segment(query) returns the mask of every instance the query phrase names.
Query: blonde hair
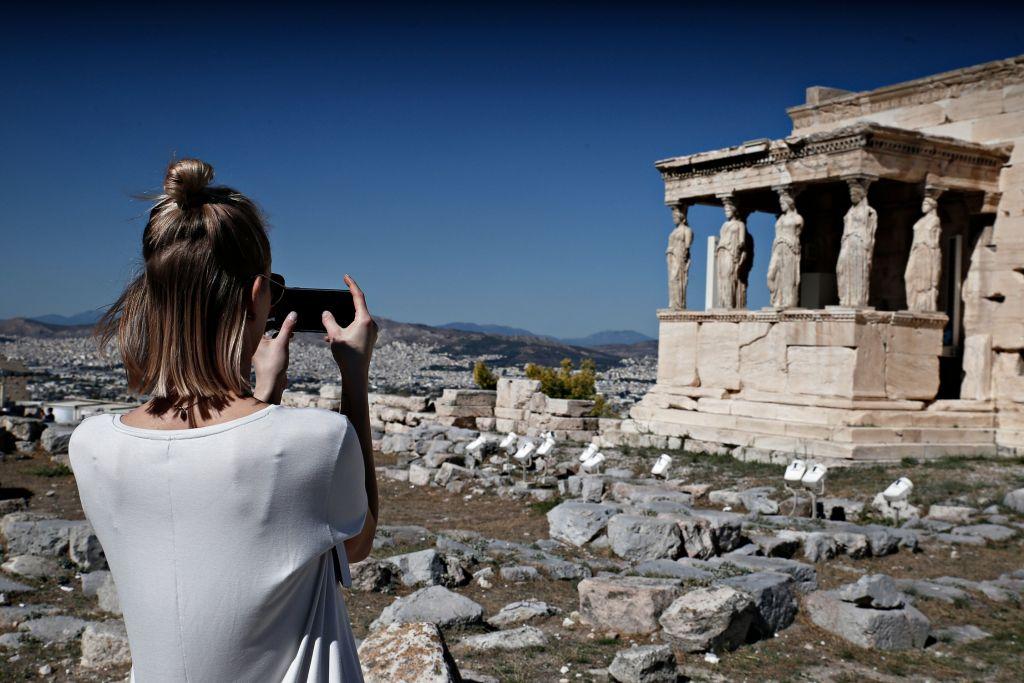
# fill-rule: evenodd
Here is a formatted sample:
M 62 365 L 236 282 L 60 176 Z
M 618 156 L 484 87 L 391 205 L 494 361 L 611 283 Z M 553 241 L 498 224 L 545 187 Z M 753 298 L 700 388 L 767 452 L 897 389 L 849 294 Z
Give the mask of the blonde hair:
M 271 256 L 264 218 L 254 202 L 232 188 L 209 185 L 214 175 L 212 166 L 198 159 L 183 159 L 169 164 L 164 181 L 164 194 L 157 195 L 142 236 L 143 268 L 97 324 L 96 333 L 103 348 L 116 339 L 131 391 L 161 399 L 167 407 L 185 411 L 194 423 L 193 406 L 203 410 L 232 394 L 245 395 L 251 392 L 249 379 L 241 374 L 247 304 L 255 276 L 268 272 Z

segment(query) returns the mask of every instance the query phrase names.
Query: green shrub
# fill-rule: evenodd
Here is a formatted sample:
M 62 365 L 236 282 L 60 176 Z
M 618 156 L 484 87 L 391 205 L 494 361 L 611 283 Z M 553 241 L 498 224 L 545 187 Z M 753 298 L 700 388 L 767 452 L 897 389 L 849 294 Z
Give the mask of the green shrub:
M 593 417 L 616 418 L 620 417 L 615 411 L 604 395 L 600 394 L 596 394 L 594 398 L 594 406 L 589 413 L 589 416 Z
M 479 389 L 490 390 L 495 390 L 497 386 L 497 377 L 483 361 L 477 361 L 474 366 L 473 371 L 473 379 L 475 384 Z
M 596 395 L 595 384 L 596 376 L 595 365 L 592 359 L 583 359 L 578 370 L 574 372 L 572 360 L 566 358 L 561 361 L 559 368 L 550 368 L 530 363 L 525 367 L 526 376 L 530 379 L 540 380 L 540 391 L 550 398 L 593 400 Z

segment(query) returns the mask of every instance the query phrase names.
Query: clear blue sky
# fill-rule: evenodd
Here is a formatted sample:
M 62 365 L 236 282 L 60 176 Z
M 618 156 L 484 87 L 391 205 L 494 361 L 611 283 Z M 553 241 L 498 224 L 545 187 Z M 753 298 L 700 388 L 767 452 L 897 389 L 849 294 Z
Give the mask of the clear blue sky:
M 656 334 L 655 308 L 665 305 L 664 245 L 672 225 L 654 160 L 789 133 L 785 107 L 800 103 L 809 84 L 865 89 L 1024 52 L 1024 4 L 856 3 L 840 10 L 818 3 L 743 5 L 720 3 L 699 11 L 676 5 L 568 3 L 478 3 L 441 9 L 429 2 L 361 12 L 279 2 L 277 7 L 174 4 L 79 10 L 51 5 L 33 15 L 6 10 L 0 26 L 0 255 L 0 317 L 79 312 L 112 302 L 136 261 L 146 207 L 130 195 L 157 189 L 171 156 L 199 156 L 216 166 L 217 180 L 246 192 L 264 207 L 273 225 L 274 268 L 298 286 L 339 286 L 344 271 L 357 276 L 375 313 L 398 320 L 433 323 L 457 320 L 501 323 L 562 336 L 625 328 Z M 702 308 L 705 240 L 722 222 L 720 211 L 698 208 L 690 216 L 698 234 L 689 305 Z M 750 306 L 767 303 L 764 276 L 771 236 L 770 218 L 758 215 L 750 223 L 757 243 Z

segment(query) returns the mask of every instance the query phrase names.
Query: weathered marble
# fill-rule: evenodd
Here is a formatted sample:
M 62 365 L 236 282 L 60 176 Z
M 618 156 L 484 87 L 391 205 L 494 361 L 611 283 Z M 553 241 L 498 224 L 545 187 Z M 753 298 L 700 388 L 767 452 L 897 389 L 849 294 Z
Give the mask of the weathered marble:
M 844 217 L 844 226 L 839 255 L 836 267 L 840 306 L 849 307 L 864 307 L 868 305 L 870 290 L 870 283 L 875 237 L 878 221 L 877 212 L 868 203 L 868 180 L 860 178 L 848 179 L 851 206 Z
M 797 306 L 799 301 L 801 244 L 800 239 L 804 224 L 804 219 L 796 210 L 793 192 L 790 188 L 781 188 L 779 192 L 779 200 L 782 213 L 775 223 L 775 234 L 767 276 L 767 280 L 771 305 L 777 308 L 789 308 Z
M 668 275 L 669 309 L 674 310 L 684 310 L 686 306 L 686 293 L 690 263 L 690 251 L 694 235 L 693 231 L 687 223 L 688 206 L 684 204 L 677 204 L 672 207 L 673 221 L 676 227 L 670 234 L 666 251 Z
M 936 196 L 928 196 L 923 200 L 922 207 L 923 216 L 913 225 L 913 241 L 904 277 L 908 310 L 922 312 L 932 312 L 937 310 L 939 280 L 941 272 L 942 260 L 940 240 L 942 228 L 937 209 L 938 205 Z

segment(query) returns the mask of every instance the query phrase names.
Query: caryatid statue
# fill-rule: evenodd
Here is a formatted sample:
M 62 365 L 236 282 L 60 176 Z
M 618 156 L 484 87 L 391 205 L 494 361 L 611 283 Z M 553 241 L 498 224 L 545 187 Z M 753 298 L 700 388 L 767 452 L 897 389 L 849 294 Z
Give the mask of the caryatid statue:
M 775 224 L 775 234 L 767 276 L 771 305 L 776 308 L 791 308 L 798 306 L 799 296 L 801 248 L 800 238 L 804 223 L 802 216 L 796 211 L 794 193 L 790 188 L 782 188 L 778 190 L 781 213 Z
M 877 222 L 877 212 L 868 204 L 867 193 L 869 183 L 867 179 L 858 178 L 847 180 L 852 204 L 844 217 L 844 226 L 837 266 L 837 283 L 840 305 L 846 307 L 867 307 L 869 298 L 870 279 Z
M 670 234 L 666 251 L 668 278 L 669 306 L 671 310 L 686 310 L 686 293 L 690 263 L 690 251 L 694 235 L 693 231 L 687 223 L 688 206 L 684 204 L 676 204 L 672 206 L 673 221 L 676 227 Z
M 732 196 L 726 195 L 721 197 L 725 214 L 727 219 L 721 228 L 719 240 L 716 249 L 716 286 L 719 306 L 728 309 L 742 308 L 746 306 L 746 283 L 743 277 L 750 270 L 742 267 L 753 258 L 749 252 L 746 227 L 745 223 L 740 216 Z
M 923 216 L 913 225 L 913 239 L 905 274 L 906 297 L 908 310 L 919 312 L 935 312 L 938 306 L 938 290 L 942 264 L 941 253 L 941 223 L 937 209 L 937 192 L 932 192 L 923 199 L 922 206 Z

